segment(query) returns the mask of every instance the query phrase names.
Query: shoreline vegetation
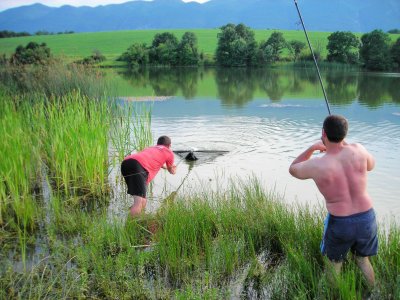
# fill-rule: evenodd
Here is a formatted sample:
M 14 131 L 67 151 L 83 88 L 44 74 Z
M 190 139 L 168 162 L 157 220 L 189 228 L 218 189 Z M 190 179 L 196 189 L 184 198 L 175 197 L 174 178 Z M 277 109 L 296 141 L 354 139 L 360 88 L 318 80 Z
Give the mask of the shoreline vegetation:
M 2 59 L 7 59 L 12 56 L 18 46 L 24 46 L 30 42 L 47 45 L 51 51 L 52 55 L 65 61 L 93 65 L 101 67 L 133 67 L 144 64 L 157 65 L 198 66 L 223 65 L 229 62 L 229 66 L 240 66 L 244 65 L 265 66 L 296 64 L 296 61 L 312 61 L 302 30 L 254 30 L 243 25 L 228 24 L 218 29 L 210 29 L 140 30 L 86 33 L 72 33 L 60 36 L 56 35 L 44 35 L 4 38 L 0 39 L 0 44 Z M 385 33 L 379 30 L 375 30 L 370 33 L 333 32 L 308 32 L 318 60 L 347 65 L 363 66 L 370 70 L 397 70 L 399 66 L 400 33 Z M 245 34 L 239 42 L 235 36 L 230 42 L 236 50 L 229 50 L 224 45 L 221 49 L 221 40 L 225 34 L 230 35 L 228 31 L 236 30 L 235 35 Z M 225 57 L 225 50 L 234 55 L 237 51 L 237 57 Z M 254 57 L 246 57 L 250 54 Z M 367 63 L 371 60 L 372 64 Z
M 152 143 L 151 126 L 151 108 L 144 103 L 120 102 L 109 96 L 104 78 L 93 68 L 75 67 L 61 64 L 52 66 L 50 72 L 29 73 L 24 77 L 13 77 L 11 73 L 2 74 L 0 100 L 0 135 L 2 139 L 0 169 L 0 299 L 64 299 L 79 298 L 114 299 L 223 299 L 234 297 L 273 299 L 361 299 L 370 292 L 373 299 L 400 299 L 400 227 L 394 221 L 379 227 L 379 256 L 372 258 L 378 284 L 375 289 L 369 291 L 363 278 L 351 259 L 345 262 L 344 270 L 332 285 L 328 283 L 324 270 L 324 260 L 319 251 L 324 213 L 323 208 L 283 204 L 278 195 L 266 190 L 256 178 L 233 180 L 230 185 L 216 192 L 205 190 L 177 196 L 174 201 L 163 201 L 156 213 L 144 215 L 137 219 L 123 219 L 110 217 L 108 210 L 112 185 L 123 184 L 108 176 L 113 167 L 117 167 L 122 157 L 132 149 L 140 149 Z

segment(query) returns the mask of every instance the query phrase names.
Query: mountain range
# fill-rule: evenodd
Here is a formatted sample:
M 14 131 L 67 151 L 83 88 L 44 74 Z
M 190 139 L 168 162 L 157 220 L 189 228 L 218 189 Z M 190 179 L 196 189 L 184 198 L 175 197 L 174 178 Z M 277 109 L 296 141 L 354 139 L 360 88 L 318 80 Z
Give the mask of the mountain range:
M 154 0 L 152 1 L 129 1 L 125 3 L 91 7 L 86 6 L 76 7 L 67 5 L 56 8 L 39 4 L 17 7 L 0 12 L 0 30 L 9 30 L 17 32 L 26 31 L 33 34 L 38 31 L 59 32 L 67 31 L 82 32 L 91 32 L 142 29 L 217 28 L 228 23 L 242 23 L 254 29 L 301 29 L 294 1 L 288 0 L 211 0 L 205 3 L 190 2 L 186 3 L 180 0 Z M 400 0 L 337 0 L 333 1 L 319 0 L 298 0 L 299 7 L 308 30 L 319 31 L 339 31 L 368 32 L 375 29 L 387 30 L 400 28 Z

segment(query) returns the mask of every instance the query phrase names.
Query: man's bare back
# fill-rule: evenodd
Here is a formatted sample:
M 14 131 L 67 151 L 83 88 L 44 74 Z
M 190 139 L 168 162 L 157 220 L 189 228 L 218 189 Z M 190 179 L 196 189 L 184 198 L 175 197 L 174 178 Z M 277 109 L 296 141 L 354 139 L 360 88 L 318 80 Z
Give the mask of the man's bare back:
M 303 172 L 303 178 L 308 175 L 316 184 L 326 201 L 327 210 L 333 215 L 340 216 L 346 216 L 361 212 L 365 212 L 372 207 L 372 201 L 367 192 L 367 171 L 372 170 L 374 163 L 374 159 L 361 144 L 347 144 L 343 142 L 325 147 L 321 142 L 313 145 L 316 149 L 324 151 L 326 148 L 326 154 L 322 157 L 309 160 L 302 164 L 311 164 L 308 168 L 303 166 L 299 168 L 294 167 L 292 171 L 296 174 L 296 172 Z

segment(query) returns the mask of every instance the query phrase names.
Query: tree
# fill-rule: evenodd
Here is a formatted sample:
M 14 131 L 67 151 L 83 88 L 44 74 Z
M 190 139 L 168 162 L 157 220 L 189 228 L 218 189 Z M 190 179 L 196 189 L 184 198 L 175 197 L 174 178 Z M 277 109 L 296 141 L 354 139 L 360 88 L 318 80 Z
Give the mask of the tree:
M 149 52 L 149 60 L 150 64 L 159 65 L 178 65 L 178 57 L 177 52 L 178 44 L 178 40 L 175 35 L 169 32 L 165 32 L 160 34 L 156 34 L 153 40 L 152 45 Z
M 135 43 L 129 47 L 126 52 L 125 52 L 120 56 L 118 60 L 127 62 L 128 66 L 130 67 L 143 66 L 148 64 L 149 60 L 149 51 L 145 43 Z
M 254 32 L 248 27 L 243 24 L 233 25 L 235 24 L 228 24 L 221 27 L 222 32 L 218 34 L 218 43 L 216 53 L 216 61 L 218 65 L 225 66 L 250 66 L 256 64 L 257 50 L 257 44 L 254 37 Z
M 10 62 L 14 64 L 22 65 L 31 64 L 46 64 L 49 60 L 51 56 L 50 54 L 50 50 L 45 43 L 39 44 L 35 42 L 29 42 L 26 47 L 21 46 L 21 45 L 17 47 L 15 53 L 11 57 Z
M 354 64 L 358 62 L 358 49 L 360 44 L 358 38 L 354 34 L 350 32 L 337 31 L 333 33 L 328 37 L 328 42 L 327 49 L 328 51 L 327 60 L 331 62 L 337 62 L 341 63 Z
M 393 61 L 396 65 L 395 67 L 399 68 L 400 66 L 400 39 L 399 37 L 393 45 L 391 49 L 391 56 Z
M 400 29 L 393 29 L 386 31 L 391 34 L 399 34 L 400 33 Z
M 293 57 L 293 61 L 296 62 L 302 51 L 305 47 L 307 45 L 303 42 L 297 40 L 293 40 L 289 42 L 289 50 L 291 53 Z
M 375 30 L 371 32 L 366 34 L 361 37 L 360 57 L 363 63 L 364 67 L 370 70 L 374 70 L 378 71 L 390 69 L 391 65 L 391 60 L 390 49 L 389 42 L 390 44 L 390 39 L 389 35 L 381 30 Z
M 264 44 L 260 45 L 258 52 L 257 59 L 259 65 L 261 65 L 270 64 L 274 62 L 274 58 L 273 51 L 272 47 L 269 45 L 265 45 L 265 42 Z
M 265 49 L 268 46 L 270 46 L 272 50 L 272 61 L 274 62 L 279 61 L 282 50 L 287 47 L 287 43 L 283 36 L 283 32 L 273 32 L 266 42 L 262 44 L 261 48 Z
M 191 32 L 185 32 L 178 46 L 178 61 L 179 65 L 197 65 L 199 61 L 199 57 L 197 45 L 197 38 L 195 34 Z

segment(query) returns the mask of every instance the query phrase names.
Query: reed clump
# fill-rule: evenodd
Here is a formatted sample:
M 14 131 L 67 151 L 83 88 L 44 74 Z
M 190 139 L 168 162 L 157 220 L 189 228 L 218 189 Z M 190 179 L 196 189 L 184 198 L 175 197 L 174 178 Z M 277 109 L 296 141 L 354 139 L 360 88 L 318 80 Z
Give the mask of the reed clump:
M 41 107 L 44 111 L 46 118 L 44 126 L 45 132 L 43 139 L 44 156 L 51 175 L 50 177 L 54 182 L 57 188 L 62 190 L 67 195 L 93 196 L 100 197 L 108 192 L 107 178 L 108 174 L 108 143 L 109 121 L 108 106 L 106 101 L 96 101 L 88 98 L 79 92 L 75 92 L 53 100 Z
M 12 100 L 8 96 L 0 95 L 0 135 L 2 139 L 0 150 L 0 154 L 2 158 L 0 161 L 0 226 L 6 226 L 14 228 L 16 224 L 18 228 L 23 228 L 31 230 L 35 227 L 35 219 L 37 218 L 36 209 L 37 205 L 34 194 L 35 186 L 37 186 L 38 176 L 41 164 L 39 143 L 38 138 L 34 133 L 32 124 L 31 111 L 29 105 L 23 104 L 18 109 Z

